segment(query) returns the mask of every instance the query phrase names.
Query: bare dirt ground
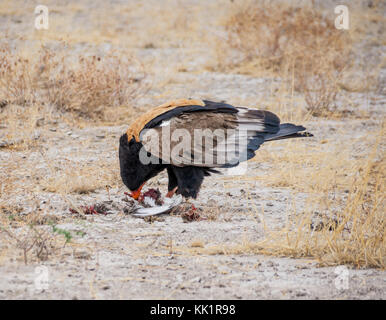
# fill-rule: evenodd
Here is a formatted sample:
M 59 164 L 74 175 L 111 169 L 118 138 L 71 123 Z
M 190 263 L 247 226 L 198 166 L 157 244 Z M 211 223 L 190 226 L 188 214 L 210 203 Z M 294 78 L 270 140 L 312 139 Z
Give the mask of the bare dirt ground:
M 313 190 L 312 185 L 320 186 L 325 175 L 338 172 L 343 175 L 346 169 L 338 166 L 330 171 L 323 170 L 339 162 L 348 163 L 357 159 L 366 159 L 384 122 L 386 97 L 384 92 L 350 92 L 336 102 L 346 116 L 320 118 L 305 116 L 297 96 L 282 93 L 283 81 L 279 79 L 232 73 L 206 68 L 215 55 L 203 46 L 184 47 L 185 35 L 173 37 L 179 41 L 169 43 L 164 41 L 162 35 L 146 40 L 158 27 L 148 24 L 151 17 L 135 20 L 129 8 L 120 15 L 119 4 L 113 6 L 110 16 L 102 21 L 91 17 L 102 12 L 96 1 L 80 3 L 77 9 L 52 2 L 54 17 L 74 22 L 80 31 L 72 37 L 79 52 L 104 52 L 111 46 L 118 48 L 132 48 L 145 65 L 151 65 L 152 85 L 145 95 L 137 99 L 135 109 L 127 123 L 73 121 L 64 115 L 59 119 L 49 112 L 30 115 L 35 119 L 31 128 L 27 119 L 22 129 L 10 121 L 0 123 L 0 161 L 2 165 L 2 214 L 12 230 L 12 236 L 3 233 L 0 248 L 0 299 L 386 299 L 386 274 L 383 268 L 361 268 L 349 263 L 341 263 L 345 269 L 336 268 L 340 263 L 322 263 L 320 259 L 304 253 L 299 259 L 289 258 L 297 254 L 265 254 L 264 241 L 272 230 L 284 232 L 287 223 L 298 213 L 311 211 L 314 219 L 318 214 L 316 207 L 309 206 L 312 200 L 320 196 L 322 188 Z M 232 104 L 272 109 L 282 120 L 304 125 L 315 137 L 263 144 L 254 160 L 249 161 L 247 174 L 239 176 L 216 175 L 206 178 L 197 200 L 191 202 L 201 210 L 204 220 L 185 223 L 179 214 L 164 214 L 150 221 L 125 214 L 121 207 L 126 189 L 119 179 L 118 140 L 136 114 L 178 96 L 225 101 Z M 0 20 L 6 21 L 10 44 L 28 48 L 28 41 L 35 43 L 40 36 L 28 27 L 24 10 L 11 11 L 4 6 Z M 89 206 L 99 202 L 109 203 L 112 207 L 108 215 L 78 215 L 70 212 L 70 208 Z M 37 254 L 34 246 L 24 257 L 22 240 L 30 244 L 31 237 L 45 242 L 47 256 Z M 301 166 L 310 167 L 308 154 L 315 154 L 317 165 L 310 171 L 295 170 L 286 154 L 291 154 Z M 166 193 L 167 177 L 164 173 L 152 180 L 145 188 L 155 187 Z M 349 186 L 326 186 L 332 197 L 345 199 Z M 18 106 L 6 105 L 1 112 L 17 118 L 21 111 Z M 53 37 L 56 27 L 62 26 L 61 35 L 65 34 L 68 25 L 53 20 L 48 38 Z M 40 266 L 46 267 L 47 287 L 39 288 Z M 170 33 L 189 22 L 174 21 Z M 184 2 L 189 12 L 201 12 L 200 5 L 190 7 Z M 376 159 L 381 161 L 384 156 L 384 142 Z M 343 210 L 343 203 L 336 201 L 333 210 Z M 17 32 L 25 32 L 26 39 L 13 37 Z M 383 67 L 379 75 L 384 82 L 386 71 Z M 137 33 L 146 24 L 148 33 Z M 209 23 L 207 29 L 217 30 L 214 23 Z M 103 37 L 102 43 L 93 43 L 98 36 Z M 133 12 L 146 12 L 146 6 L 140 8 Z M 294 180 L 302 182 L 300 187 L 294 185 Z M 374 54 L 384 51 L 384 44 Z M 272 107 L 278 101 L 281 107 Z M 167 2 L 173 8 L 175 2 Z

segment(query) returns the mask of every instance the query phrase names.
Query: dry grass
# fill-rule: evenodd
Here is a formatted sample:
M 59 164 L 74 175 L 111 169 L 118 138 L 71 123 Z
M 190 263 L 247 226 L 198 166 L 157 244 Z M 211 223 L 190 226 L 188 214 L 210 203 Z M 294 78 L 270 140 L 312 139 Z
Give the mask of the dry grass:
M 297 92 L 302 95 L 306 103 L 307 110 L 314 116 L 329 116 L 336 111 L 336 99 L 342 89 L 351 87 L 352 77 L 348 80 L 344 75 L 358 69 L 357 57 L 353 53 L 353 44 L 361 40 L 364 32 L 370 31 L 357 27 L 358 21 L 351 28 L 349 32 L 336 29 L 334 25 L 335 14 L 318 7 L 310 2 L 304 3 L 300 6 L 283 1 L 279 2 L 271 2 L 255 0 L 238 2 L 224 23 L 228 36 L 226 41 L 219 42 L 217 51 L 219 68 L 225 71 L 239 72 L 259 76 L 278 77 L 289 82 L 289 90 L 291 95 Z M 360 81 L 372 84 L 373 88 L 376 76 L 372 73 Z M 350 13 L 357 12 L 364 9 L 352 6 Z M 370 87 L 361 85 L 361 90 L 366 90 Z M 374 70 L 367 65 L 367 71 Z M 359 85 L 354 87 L 359 90 Z M 377 11 L 373 8 L 372 13 Z
M 119 172 L 116 167 L 116 163 L 99 163 L 99 165 L 80 165 L 76 163 L 65 165 L 60 171 L 50 168 L 50 175 L 42 179 L 40 185 L 44 191 L 52 192 L 62 194 L 68 194 L 73 193 L 84 194 L 92 192 L 98 189 L 115 187 L 120 181 Z
M 225 23 L 228 34 L 228 46 L 241 54 L 237 63 L 255 62 L 256 66 L 270 68 L 278 68 L 274 71 L 280 71 L 281 66 L 291 60 L 298 64 L 303 58 L 310 59 L 309 55 L 315 54 L 322 55 L 335 51 L 342 51 L 349 43 L 343 33 L 334 28 L 332 19 L 329 19 L 311 5 L 306 5 L 300 8 L 287 3 L 269 3 L 262 1 L 243 1 Z M 318 59 L 304 61 L 304 68 L 311 68 L 310 64 Z M 328 61 L 336 57 L 328 57 Z
M 386 161 L 384 155 L 384 145 L 381 140 L 385 133 L 384 125 L 376 137 L 374 145 L 367 157 L 352 159 L 345 158 L 345 154 L 335 153 L 335 157 L 323 158 L 327 161 L 323 164 L 323 160 L 312 163 L 322 166 L 318 169 L 314 167 L 314 172 L 318 172 L 318 176 L 311 174 L 299 168 L 294 170 L 287 168 L 290 173 L 282 177 L 294 189 L 300 191 L 306 191 L 312 194 L 305 206 L 305 211 L 299 212 L 295 204 L 291 204 L 292 210 L 288 225 L 285 229 L 278 232 L 274 231 L 269 235 L 266 248 L 269 248 L 277 254 L 287 255 L 296 257 L 303 256 L 310 256 L 318 258 L 323 264 L 351 264 L 357 267 L 371 267 L 386 268 L 386 241 L 385 237 L 386 223 L 384 218 L 385 204 Z M 305 182 L 311 184 L 305 186 Z
M 39 137 L 39 133 L 37 130 L 39 120 L 42 116 L 42 108 L 39 108 L 37 105 L 33 105 L 27 108 L 13 104 L 6 107 L 3 112 L 0 113 L 0 120 L 2 125 L 6 128 L 6 132 L 4 135 L 0 136 L 1 148 L 10 148 L 13 150 L 25 150 L 37 144 L 37 140 Z
M 53 50 L 43 47 L 34 55 L 23 57 L 22 53 L 14 52 L 7 46 L 3 45 L 0 51 L 0 93 L 2 101 L 13 104 L 28 106 L 35 104 L 51 106 L 60 111 L 68 111 L 90 118 L 103 118 L 104 111 L 111 107 L 125 106 L 132 105 L 133 101 L 146 91 L 147 87 L 145 83 L 146 74 L 142 65 L 132 56 L 128 55 L 124 56 L 111 52 L 103 56 L 72 55 L 70 49 L 63 47 L 58 50 Z
M 241 243 L 233 245 L 207 246 L 203 249 L 197 248 L 191 249 L 183 247 L 176 248 L 176 250 L 206 254 L 264 254 L 282 256 L 315 258 L 323 265 L 333 265 L 346 264 L 360 268 L 365 267 L 386 268 L 386 223 L 384 214 L 386 202 L 386 165 L 384 137 L 386 132 L 385 123 L 378 131 L 369 133 L 368 143 L 370 147 L 366 148 L 366 154 L 354 157 L 350 155 L 352 146 L 337 146 L 336 150 L 328 151 L 308 148 L 308 153 L 300 151 L 305 145 L 287 147 L 280 157 L 275 157 L 263 152 L 255 161 L 271 163 L 270 174 L 262 177 L 263 183 L 276 187 L 292 188 L 294 194 L 299 193 L 307 194 L 303 210 L 298 209 L 303 206 L 297 203 L 293 196 L 287 207 L 287 222 L 285 227 L 281 229 L 266 226 L 264 210 L 253 212 L 263 221 L 266 237 L 262 240 L 257 242 L 246 239 Z

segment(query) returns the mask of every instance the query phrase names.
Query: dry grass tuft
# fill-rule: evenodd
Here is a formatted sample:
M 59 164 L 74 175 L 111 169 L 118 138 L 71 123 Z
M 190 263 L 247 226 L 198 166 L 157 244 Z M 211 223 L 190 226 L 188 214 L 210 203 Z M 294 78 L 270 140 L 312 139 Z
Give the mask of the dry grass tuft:
M 103 56 L 97 56 L 73 55 L 69 49 L 64 47 L 60 50 L 53 50 L 43 47 L 34 55 L 24 58 L 21 53 L 12 51 L 8 46 L 3 45 L 0 50 L 0 100 L 19 105 L 28 106 L 35 104 L 52 106 L 61 111 L 67 111 L 90 118 L 103 118 L 104 111 L 111 107 L 115 107 L 132 104 L 148 87 L 145 83 L 146 73 L 142 65 L 132 56 L 124 56 L 111 52 Z
M 309 112 L 316 116 L 326 115 L 335 110 L 334 103 L 340 88 L 338 84 L 341 80 L 344 70 L 348 68 L 352 62 L 351 50 L 352 46 L 352 40 L 349 34 L 336 29 L 334 25 L 334 15 L 325 13 L 320 9 L 311 4 L 306 4 L 301 7 L 285 2 L 267 2 L 254 0 L 241 2 L 225 21 L 225 26 L 228 35 L 227 40 L 219 45 L 218 60 L 221 68 L 254 75 L 277 76 L 291 83 L 292 89 L 303 94 Z
M 25 150 L 38 144 L 38 140 L 40 136 L 40 133 L 37 127 L 39 126 L 39 120 L 42 116 L 42 109 L 36 105 L 32 105 L 27 108 L 13 104 L 6 107 L 0 114 L 0 122 L 5 130 L 0 135 L 0 149 L 21 150 Z
M 249 1 L 241 4 L 225 24 L 228 32 L 228 44 L 230 48 L 235 49 L 241 54 L 238 62 L 249 62 L 253 61 L 268 68 L 277 67 L 276 71 L 280 71 L 279 67 L 291 60 L 298 60 L 297 63 L 307 55 L 316 54 L 323 55 L 332 51 L 343 51 L 349 42 L 342 31 L 337 30 L 334 26 L 333 20 L 328 18 L 311 6 L 296 7 L 290 4 L 278 3 L 270 3 L 258 1 Z M 310 61 L 304 61 L 304 67 L 311 68 L 309 64 L 317 59 Z
M 195 248 L 204 248 L 205 245 L 204 244 L 201 240 L 195 240 L 190 243 L 190 247 Z

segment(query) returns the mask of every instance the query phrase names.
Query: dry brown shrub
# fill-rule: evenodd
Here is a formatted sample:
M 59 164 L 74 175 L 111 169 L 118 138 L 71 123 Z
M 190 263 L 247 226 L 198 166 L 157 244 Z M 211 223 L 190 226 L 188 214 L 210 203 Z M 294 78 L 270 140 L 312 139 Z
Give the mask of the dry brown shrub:
M 300 7 L 281 2 L 243 1 L 224 23 L 228 36 L 227 41 L 220 47 L 219 56 L 220 68 L 232 68 L 238 71 L 256 75 L 266 72 L 277 75 L 292 82 L 295 89 L 303 93 L 309 111 L 315 115 L 320 115 L 323 110 L 330 111 L 339 89 L 337 82 L 341 78 L 344 68 L 348 66 L 350 59 L 351 40 L 348 34 L 336 29 L 333 22 L 334 15 L 327 16 L 310 4 Z
M 333 21 L 328 19 L 311 7 L 305 7 L 301 8 L 275 3 L 262 3 L 257 1 L 253 1 L 241 7 L 229 19 L 226 26 L 229 36 L 229 46 L 238 50 L 242 53 L 240 61 L 247 60 L 264 59 L 271 64 L 281 65 L 287 58 L 302 58 L 309 51 L 316 52 L 320 50 L 325 52 L 330 50 L 331 46 L 336 50 L 342 49 L 343 45 L 342 41 L 342 33 L 334 28 Z
M 31 71 L 31 64 L 30 60 L 17 55 L 13 55 L 9 47 L 4 44 L 0 49 L 0 100 L 5 105 L 9 103 L 24 104 L 28 101 L 31 102 L 35 99 L 35 89 L 33 85 L 33 81 Z
M 111 107 L 132 104 L 134 100 L 146 91 L 147 87 L 145 83 L 146 73 L 142 65 L 132 56 L 124 56 L 111 52 L 103 56 L 86 56 L 73 54 L 65 47 L 56 51 L 43 47 L 35 54 L 36 58 L 23 58 L 20 53 L 12 51 L 7 45 L 3 45 L 0 50 L 0 99 L 9 103 L 25 105 L 30 105 L 35 103 L 52 106 L 59 110 L 74 112 L 79 115 L 94 118 L 103 117 L 104 111 Z

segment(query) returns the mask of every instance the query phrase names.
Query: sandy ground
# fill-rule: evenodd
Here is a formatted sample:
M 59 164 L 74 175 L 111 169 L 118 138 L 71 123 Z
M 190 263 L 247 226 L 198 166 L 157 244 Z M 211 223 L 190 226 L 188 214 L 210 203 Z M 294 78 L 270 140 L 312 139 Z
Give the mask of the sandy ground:
M 128 125 L 78 128 L 66 123 L 50 122 L 49 117 L 42 116 L 43 126 L 35 130 L 38 146 L 25 152 L 0 147 L 0 160 L 34 164 L 25 168 L 19 167 L 15 174 L 27 183 L 24 193 L 15 194 L 8 204 L 21 207 L 24 214 L 37 209 L 58 217 L 57 227 L 71 232 L 73 236 L 71 250 L 42 262 L 33 262 L 26 265 L 19 259 L 0 256 L 0 299 L 241 299 L 386 299 L 386 272 L 381 270 L 328 267 L 320 267 L 316 260 L 283 258 L 252 254 L 233 254 L 226 251 L 227 247 L 263 239 L 265 235 L 265 225 L 272 229 L 282 229 L 288 218 L 288 204 L 294 202 L 300 211 L 309 195 L 283 187 L 266 187 L 263 178 L 269 174 L 270 163 L 254 161 L 248 162 L 248 175 L 234 177 L 215 175 L 205 180 L 198 199 L 191 202 L 207 213 L 211 211 L 215 219 L 185 223 L 181 216 L 166 214 L 151 222 L 128 215 L 116 208 L 108 215 L 74 217 L 68 210 L 74 205 L 88 205 L 103 201 L 122 202 L 126 189 L 121 183 L 109 189 L 101 188 L 86 194 L 43 191 L 41 180 L 58 177 L 56 167 L 79 166 L 91 167 L 98 179 L 104 180 L 97 168 L 102 164 L 111 164 L 110 171 L 118 178 L 118 139 Z M 137 103 L 145 105 L 158 101 L 162 103 L 163 95 L 171 96 L 223 100 L 238 105 L 257 105 L 280 85 L 280 80 L 206 71 L 198 72 L 213 57 L 202 47 L 193 52 L 180 47 L 160 48 L 139 49 L 137 53 L 145 61 L 152 61 L 154 74 L 166 75 L 182 66 L 184 70 L 177 72 L 160 88 L 155 87 Z M 335 141 L 339 138 L 343 144 L 356 140 L 358 155 L 367 146 L 364 137 L 372 130 L 376 130 L 385 114 L 385 96 L 381 94 L 370 104 L 366 95 L 354 93 L 358 108 L 370 116 L 362 119 L 312 120 L 302 122 L 315 137 L 300 141 L 275 142 L 260 149 L 279 154 L 285 142 L 312 147 L 320 145 L 322 140 Z M 149 183 L 148 187 L 157 187 L 166 194 L 167 178 L 164 173 Z M 8 127 L 0 127 L 0 136 L 5 142 Z M 85 22 L 81 13 L 72 18 Z M 214 255 L 208 251 L 215 247 L 220 248 Z M 288 115 L 278 114 L 284 120 L 289 121 Z M 97 50 L 105 51 L 105 45 L 100 45 Z M 64 11 L 58 10 L 55 14 L 60 16 Z M 173 61 L 173 65 L 167 65 L 166 61 Z M 209 250 L 201 252 L 195 248 Z M 1 19 L 10 20 L 5 15 Z
M 122 202 L 124 186 L 107 190 L 103 188 L 91 193 L 63 195 L 46 192 L 35 193 L 35 199 L 42 211 L 60 216 L 62 220 L 56 226 L 74 233 L 81 231 L 83 236 L 73 236 L 79 247 L 73 248 L 73 253 L 52 261 L 24 265 L 14 261 L 4 261 L 0 267 L 0 297 L 4 299 L 31 298 L 88 299 L 93 298 L 156 299 L 330 299 L 385 299 L 385 271 L 347 269 L 347 288 L 339 285 L 339 270 L 334 267 L 318 267 L 317 262 L 312 260 L 280 258 L 258 255 L 233 255 L 226 252 L 213 255 L 194 253 L 194 247 L 232 246 L 245 241 L 258 241 L 264 237 L 264 224 L 271 228 L 282 228 L 287 220 L 287 204 L 294 199 L 300 211 L 308 194 L 296 193 L 287 188 L 272 188 L 264 186 L 264 175 L 269 174 L 269 163 L 248 162 L 248 175 L 234 177 L 216 175 L 206 179 L 199 196 L 193 203 L 207 212 L 212 210 L 217 219 L 185 223 L 180 216 L 162 215 L 160 220 L 151 223 L 116 210 L 106 216 L 88 216 L 85 220 L 73 218 L 69 212 L 72 203 L 87 205 L 102 201 Z M 13 153 L 11 157 L 26 157 L 25 161 L 35 161 L 37 165 L 31 175 L 50 171 L 49 164 L 53 162 L 58 166 L 67 162 L 98 166 L 99 161 L 111 161 L 116 167 L 117 159 L 118 138 L 127 126 L 76 129 L 59 124 L 40 132 L 39 137 L 46 147 L 43 154 L 40 150 L 31 151 L 28 155 Z M 305 143 L 311 146 L 325 139 L 348 139 L 340 134 L 339 127 L 348 126 L 344 121 L 331 121 L 302 123 L 316 136 L 306 141 L 296 141 L 287 143 Z M 376 119 L 363 120 L 351 120 L 350 125 L 358 138 L 378 123 Z M 49 288 L 36 291 L 37 266 L 47 266 Z M 167 181 L 166 174 L 151 181 L 148 187 L 157 187 L 166 194 Z M 241 76 L 228 78 L 229 91 L 235 92 L 235 85 L 239 86 Z M 269 146 L 271 152 L 280 152 L 282 142 L 275 142 Z M 23 196 L 13 198 L 16 205 L 23 205 Z M 1 159 L 11 156 L 6 150 L 0 152 Z M 244 84 L 253 80 L 245 76 Z M 208 77 L 222 77 L 216 73 Z M 245 92 L 241 85 L 238 92 Z

